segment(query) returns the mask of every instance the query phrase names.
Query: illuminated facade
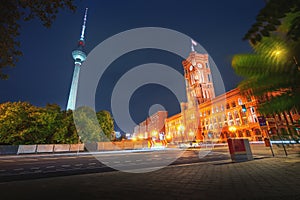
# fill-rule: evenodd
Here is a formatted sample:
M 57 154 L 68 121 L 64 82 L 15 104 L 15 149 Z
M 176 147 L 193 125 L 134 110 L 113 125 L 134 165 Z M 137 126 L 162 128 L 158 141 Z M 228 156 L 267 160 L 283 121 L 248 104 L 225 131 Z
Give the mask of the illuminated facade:
M 299 132 L 293 127 L 300 118 L 299 112 L 295 110 L 278 114 L 270 115 L 263 117 L 257 110 L 258 105 L 268 99 L 266 98 L 257 99 L 250 93 L 243 93 L 237 88 L 215 97 L 214 87 L 209 62 L 209 56 L 206 54 L 200 54 L 196 52 L 192 45 L 192 50 L 188 58 L 182 62 L 184 70 L 185 82 L 186 86 L 187 102 L 181 102 L 181 112 L 168 118 L 166 113 L 161 117 L 157 117 L 157 121 L 153 120 L 152 116 L 147 119 L 134 128 L 134 132 L 136 136 L 147 138 L 153 136 L 157 136 L 158 131 L 157 126 L 162 127 L 162 121 L 164 118 L 164 129 L 159 130 L 165 133 L 165 138 L 170 142 L 178 143 L 179 142 L 198 141 L 226 142 L 228 138 L 247 138 L 251 141 L 259 141 L 269 137 L 276 137 L 281 140 L 281 136 L 293 137 L 294 134 L 299 136 Z
M 82 64 L 85 60 L 86 58 L 86 54 L 83 49 L 85 45 L 84 35 L 86 26 L 87 14 L 88 9 L 86 7 L 84 18 L 81 35 L 79 40 L 78 43 L 77 50 L 76 48 L 73 52 L 72 50 L 72 56 L 74 60 L 74 69 L 71 87 L 68 100 L 67 106 L 67 110 L 75 110 L 77 93 L 78 83 L 80 71 L 80 68 Z
M 154 137 L 154 138 L 159 139 L 160 137 L 160 135 L 165 135 L 165 119 L 166 119 L 168 115 L 167 111 L 158 111 L 149 117 L 134 128 L 134 134 L 133 134 L 135 138 L 146 139 Z
M 181 104 L 181 112 L 166 119 L 165 124 L 166 135 L 170 138 L 172 142 L 201 141 L 226 142 L 228 137 L 235 138 L 247 138 L 252 141 L 257 141 L 269 137 L 269 132 L 271 136 L 277 135 L 277 131 L 281 136 L 288 132 L 290 135 L 297 134 L 295 130 L 291 127 L 299 118 L 299 113 L 295 110 L 275 115 L 271 115 L 264 117 L 259 114 L 256 106 L 267 99 L 257 99 L 250 94 L 242 94 L 237 88 L 215 97 L 214 88 L 208 61 L 209 59 L 207 54 L 199 54 L 192 49 L 192 51 L 187 59 L 182 63 L 184 68 L 187 97 L 188 102 Z

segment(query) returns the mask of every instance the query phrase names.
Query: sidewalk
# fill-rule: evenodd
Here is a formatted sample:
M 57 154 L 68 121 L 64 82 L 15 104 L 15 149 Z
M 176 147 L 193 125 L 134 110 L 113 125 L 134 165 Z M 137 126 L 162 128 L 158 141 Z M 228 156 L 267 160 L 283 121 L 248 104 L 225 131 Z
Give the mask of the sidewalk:
M 100 199 L 206 199 L 273 199 L 286 199 L 290 200 L 295 199 L 299 199 L 300 193 L 300 156 L 294 155 L 289 157 L 256 159 L 252 161 L 237 163 L 233 163 L 228 160 L 184 165 L 170 166 L 154 172 L 137 174 L 118 172 L 112 172 L 42 179 L 36 180 L 9 182 L 0 184 L 0 191 L 2 199 Z

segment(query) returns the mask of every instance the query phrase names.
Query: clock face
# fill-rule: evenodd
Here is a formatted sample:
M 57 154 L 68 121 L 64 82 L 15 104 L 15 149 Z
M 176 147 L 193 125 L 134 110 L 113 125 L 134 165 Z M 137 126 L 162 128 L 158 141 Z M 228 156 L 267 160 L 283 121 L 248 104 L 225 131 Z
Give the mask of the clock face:
M 202 68 L 202 64 L 200 63 L 198 63 L 198 68 Z
M 193 66 L 191 65 L 189 68 L 190 72 L 191 71 L 193 70 Z

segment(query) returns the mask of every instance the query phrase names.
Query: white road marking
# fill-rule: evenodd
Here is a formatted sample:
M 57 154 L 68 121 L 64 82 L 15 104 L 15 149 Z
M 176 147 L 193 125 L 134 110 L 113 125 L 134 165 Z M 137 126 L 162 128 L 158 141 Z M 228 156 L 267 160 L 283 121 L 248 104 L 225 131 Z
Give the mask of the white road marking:
M 87 165 L 96 165 L 96 163 L 90 163 Z
M 39 167 L 33 167 L 29 169 L 36 170 L 40 169 L 40 167 Z
M 79 167 L 77 166 L 82 166 L 84 164 L 75 164 L 74 166 Z
M 5 172 L 7 170 L 0 170 L 0 172 Z
M 126 160 L 125 162 L 132 162 L 130 160 Z
M 135 161 L 139 162 L 143 160 L 138 159 Z
M 61 165 L 61 167 L 70 167 L 70 165 Z
M 45 168 L 49 169 L 50 168 L 54 168 L 56 166 L 48 166 Z
M 25 169 L 23 168 L 17 168 L 12 170 L 16 171 L 20 171 Z
M 120 161 L 114 161 L 114 163 L 120 163 Z

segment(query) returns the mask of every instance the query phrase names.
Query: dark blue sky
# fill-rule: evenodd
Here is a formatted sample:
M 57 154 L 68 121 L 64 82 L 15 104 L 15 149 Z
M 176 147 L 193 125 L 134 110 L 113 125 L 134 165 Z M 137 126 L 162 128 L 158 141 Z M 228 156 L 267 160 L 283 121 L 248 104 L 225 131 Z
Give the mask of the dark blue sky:
M 126 30 L 141 27 L 163 27 L 178 31 L 190 36 L 200 43 L 208 52 L 218 67 L 223 79 L 227 91 L 235 88 L 241 79 L 235 75 L 231 66 L 231 59 L 234 54 L 251 52 L 248 42 L 241 39 L 255 21 L 255 17 L 264 4 L 264 0 L 253 0 L 249 1 L 233 0 L 222 1 L 218 0 L 187 0 L 183 1 L 165 0 L 153 0 L 149 1 L 133 0 L 106 0 L 84 0 L 76 2 L 77 10 L 74 14 L 69 11 L 61 11 L 52 26 L 48 29 L 42 26 L 38 20 L 22 23 L 20 40 L 22 50 L 24 55 L 15 68 L 5 70 L 10 76 L 9 80 L 0 81 L 0 102 L 13 101 L 28 101 L 37 106 L 43 106 L 47 103 L 56 103 L 65 109 L 67 102 L 74 67 L 71 52 L 75 48 L 80 35 L 83 15 L 85 7 L 89 8 L 86 36 L 86 49 L 87 53 L 104 40 L 113 35 Z M 105 109 L 110 111 L 110 97 L 114 84 L 123 74 L 134 66 L 150 62 L 155 62 L 169 65 L 182 71 L 181 64 L 182 59 L 170 53 L 153 50 L 142 50 L 127 54 L 121 57 L 112 64 L 99 84 L 96 96 L 96 110 Z M 179 106 L 166 101 L 172 94 L 166 88 L 155 85 L 148 85 L 138 89 L 132 97 L 130 106 L 132 118 L 137 122 L 143 120 L 148 114 L 148 109 L 152 104 L 161 103 L 167 108 L 170 114 L 178 112 Z

